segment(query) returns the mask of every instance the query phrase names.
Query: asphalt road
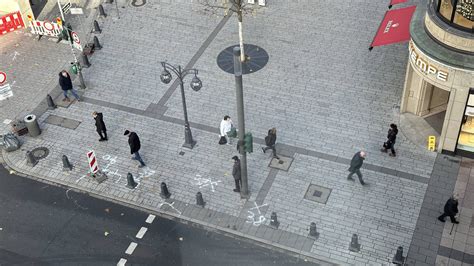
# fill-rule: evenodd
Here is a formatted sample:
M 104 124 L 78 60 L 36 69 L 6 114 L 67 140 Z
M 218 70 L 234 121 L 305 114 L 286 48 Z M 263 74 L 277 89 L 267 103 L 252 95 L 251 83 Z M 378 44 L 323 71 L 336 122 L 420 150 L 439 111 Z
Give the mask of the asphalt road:
M 10 174 L 0 165 L 0 265 L 116 265 L 122 258 L 127 260 L 126 265 L 207 265 L 237 265 L 241 266 L 258 265 L 315 265 L 297 258 L 261 247 L 246 240 L 244 241 L 203 229 L 196 225 L 181 223 L 157 217 L 150 223 L 145 222 L 150 214 L 68 190 Z M 136 236 L 142 226 L 148 229 L 140 240 Z M 138 244 L 130 255 L 124 252 L 132 250 L 131 242 Z

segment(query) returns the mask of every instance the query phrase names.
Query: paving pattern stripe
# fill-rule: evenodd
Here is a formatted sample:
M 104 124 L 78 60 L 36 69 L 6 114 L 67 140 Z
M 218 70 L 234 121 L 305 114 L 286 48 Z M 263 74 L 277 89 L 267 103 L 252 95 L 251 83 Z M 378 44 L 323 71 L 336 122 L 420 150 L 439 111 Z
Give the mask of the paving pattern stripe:
M 153 113 L 148 113 L 143 110 L 141 110 L 125 106 L 91 98 L 83 97 L 81 101 L 88 103 L 107 107 L 118 110 L 132 113 L 163 121 L 181 125 L 184 125 L 184 120 L 177 118 L 166 116 L 157 116 Z M 338 163 L 345 164 L 349 167 L 350 160 L 348 159 L 328 154 L 310 150 L 285 144 L 277 144 L 279 153 L 289 156 L 295 153 L 300 153 L 309 156 Z M 362 168 L 376 172 L 399 177 L 400 178 L 411 180 L 419 183 L 428 184 L 429 178 L 424 177 L 401 171 L 375 165 L 365 162 Z M 216 134 L 220 131 L 217 128 L 198 123 L 190 122 L 190 127 Z M 253 137 L 254 143 L 262 145 L 265 143 L 263 138 Z
M 207 48 L 217 35 L 222 29 L 226 23 L 232 15 L 232 13 L 229 15 L 224 17 L 200 47 L 185 67 L 185 69 L 187 69 L 192 68 L 197 61 L 202 55 Z M 157 103 L 158 106 L 164 106 L 165 104 L 170 98 L 178 86 L 179 82 L 179 79 L 175 79 L 175 80 L 171 86 Z
M 457 260 L 461 262 L 466 263 L 473 265 L 474 263 L 474 255 L 470 254 L 464 252 L 440 245 L 437 254 L 452 259 Z

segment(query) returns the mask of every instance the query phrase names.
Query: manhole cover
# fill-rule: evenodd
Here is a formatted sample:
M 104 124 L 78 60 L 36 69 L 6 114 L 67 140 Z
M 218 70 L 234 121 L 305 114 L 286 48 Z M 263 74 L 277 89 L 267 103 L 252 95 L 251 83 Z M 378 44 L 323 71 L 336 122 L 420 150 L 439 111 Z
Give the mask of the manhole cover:
M 288 171 L 289 167 L 290 167 L 293 160 L 293 158 L 289 157 L 284 157 L 286 156 L 279 155 L 279 159 L 273 158 L 272 159 L 270 162 L 269 167 L 274 168 L 285 171 Z
M 319 203 L 326 204 L 331 192 L 331 189 L 316 185 L 312 184 L 310 184 L 304 198 L 308 200 L 314 201 Z
M 34 148 L 30 153 L 37 159 L 42 159 L 47 157 L 49 153 L 49 149 L 45 147 Z
M 253 73 L 261 69 L 268 63 L 269 57 L 268 53 L 262 48 L 258 46 L 250 44 L 244 44 L 244 51 L 247 58 L 246 62 L 242 62 L 242 73 L 245 74 Z M 233 48 L 239 45 L 234 45 L 225 49 L 218 55 L 217 59 L 217 63 L 219 67 L 227 73 L 234 74 L 234 61 Z
M 147 1 L 148 0 L 131 0 L 130 4 L 134 7 L 141 7 L 145 5 Z

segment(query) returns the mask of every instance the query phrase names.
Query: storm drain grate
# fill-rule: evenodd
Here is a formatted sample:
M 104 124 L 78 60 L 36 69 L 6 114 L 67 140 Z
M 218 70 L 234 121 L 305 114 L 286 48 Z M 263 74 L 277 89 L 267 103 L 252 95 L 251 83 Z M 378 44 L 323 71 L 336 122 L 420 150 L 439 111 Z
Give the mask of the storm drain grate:
M 30 152 L 37 160 L 42 159 L 47 157 L 49 153 L 49 149 L 45 147 L 39 147 L 34 149 Z
M 314 201 L 319 203 L 326 204 L 332 190 L 328 188 L 312 184 L 310 184 L 304 198 L 308 200 Z

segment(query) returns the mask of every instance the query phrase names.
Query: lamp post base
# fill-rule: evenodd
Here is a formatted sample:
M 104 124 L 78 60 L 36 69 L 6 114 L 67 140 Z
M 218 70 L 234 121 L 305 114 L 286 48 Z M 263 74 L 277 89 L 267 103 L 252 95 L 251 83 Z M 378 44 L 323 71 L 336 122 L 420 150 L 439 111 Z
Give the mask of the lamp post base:
M 193 140 L 191 143 L 184 143 L 182 146 L 182 147 L 190 149 L 194 149 L 193 148 L 197 142 Z

